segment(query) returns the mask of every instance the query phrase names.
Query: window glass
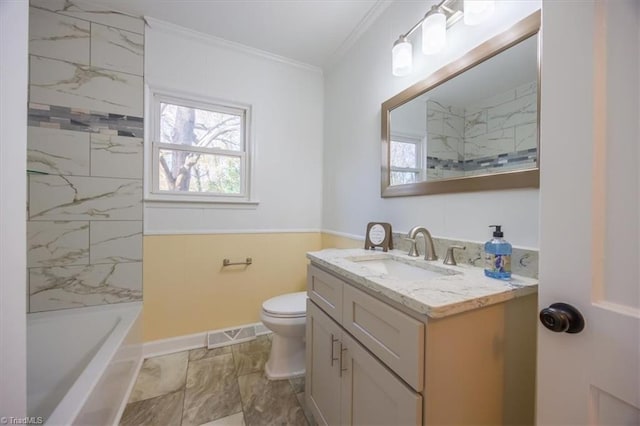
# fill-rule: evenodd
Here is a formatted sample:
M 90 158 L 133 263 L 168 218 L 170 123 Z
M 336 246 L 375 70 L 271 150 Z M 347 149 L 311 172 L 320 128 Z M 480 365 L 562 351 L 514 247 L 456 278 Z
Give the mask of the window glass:
M 201 147 L 218 148 L 226 150 L 243 151 L 242 130 L 242 116 L 238 114 L 205 110 L 160 102 L 160 142 L 175 144 L 181 144 Z
M 398 167 L 401 168 L 417 168 L 418 166 L 417 146 L 415 143 L 394 141 L 392 139 L 390 146 L 391 167 L 394 168 Z
M 410 171 L 406 172 L 392 171 L 390 174 L 391 185 L 396 185 L 412 183 L 418 182 L 419 173 Z
M 172 191 L 223 194 L 241 194 L 241 159 L 237 157 L 167 149 L 159 149 L 159 191 Z
M 150 121 L 152 142 L 144 145 L 149 151 L 149 175 L 152 183 L 148 188 L 145 196 L 147 200 L 221 203 L 252 202 L 250 191 L 251 170 L 250 163 L 251 145 L 247 139 L 250 113 L 250 107 L 224 102 L 208 102 L 201 99 L 192 99 L 169 93 L 151 91 L 153 117 Z

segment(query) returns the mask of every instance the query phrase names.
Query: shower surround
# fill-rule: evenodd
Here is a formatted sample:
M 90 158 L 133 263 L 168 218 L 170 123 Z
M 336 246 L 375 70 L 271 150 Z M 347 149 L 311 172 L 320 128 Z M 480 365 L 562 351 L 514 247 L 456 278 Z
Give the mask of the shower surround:
M 143 91 L 144 22 L 140 19 L 73 0 L 32 0 L 30 10 L 30 62 L 28 152 L 28 251 L 29 311 L 34 312 L 142 300 L 142 265 Z

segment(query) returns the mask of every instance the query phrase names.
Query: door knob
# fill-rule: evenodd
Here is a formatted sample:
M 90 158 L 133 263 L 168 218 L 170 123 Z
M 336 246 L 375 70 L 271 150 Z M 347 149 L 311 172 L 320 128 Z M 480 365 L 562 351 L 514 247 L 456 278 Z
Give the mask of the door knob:
M 557 332 L 578 333 L 583 330 L 585 323 L 584 319 L 580 312 L 574 307 L 565 303 L 555 303 L 546 308 L 541 310 L 539 316 L 540 320 L 545 327 L 552 331 Z

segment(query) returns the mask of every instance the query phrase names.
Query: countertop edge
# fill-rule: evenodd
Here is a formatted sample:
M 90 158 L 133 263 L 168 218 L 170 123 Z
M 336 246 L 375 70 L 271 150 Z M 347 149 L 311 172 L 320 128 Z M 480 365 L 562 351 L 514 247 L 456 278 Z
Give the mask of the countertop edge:
M 382 298 L 386 298 L 403 306 L 418 314 L 427 316 L 433 319 L 438 319 L 465 312 L 505 302 L 537 293 L 537 280 L 530 278 L 514 276 L 514 278 L 528 281 L 529 284 L 505 289 L 492 294 L 484 295 L 442 305 L 433 306 L 417 299 L 408 294 L 403 294 L 394 289 L 377 282 L 366 276 L 359 275 L 317 255 L 325 250 L 318 252 L 309 252 L 305 255 L 314 265 L 331 272 L 348 281 L 353 285 L 365 288 Z M 344 249 L 345 258 L 358 251 L 363 254 L 382 255 L 382 252 L 370 252 L 359 249 Z M 333 254 L 340 249 L 332 249 Z

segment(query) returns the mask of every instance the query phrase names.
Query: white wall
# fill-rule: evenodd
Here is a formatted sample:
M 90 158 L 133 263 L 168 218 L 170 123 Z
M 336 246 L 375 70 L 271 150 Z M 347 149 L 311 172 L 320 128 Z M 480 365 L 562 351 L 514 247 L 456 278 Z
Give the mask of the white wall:
M 186 30 L 151 20 L 145 35 L 145 78 L 147 84 L 191 92 L 202 96 L 252 105 L 253 135 L 257 153 L 255 161 L 255 188 L 259 205 L 255 208 L 171 208 L 145 203 L 145 233 L 196 233 L 241 230 L 319 230 L 321 225 L 322 184 L 323 76 L 320 70 L 238 47 Z
M 408 30 L 429 8 L 424 2 L 394 2 L 334 67 L 325 73 L 325 116 L 323 202 L 323 229 L 358 235 L 364 234 L 366 223 L 374 220 L 390 222 L 396 231 L 406 231 L 411 227 L 419 224 L 427 226 L 435 236 L 478 241 L 487 240 L 490 235 L 487 225 L 498 223 L 504 225 L 506 238 L 517 246 L 538 247 L 538 189 L 529 189 L 382 199 L 380 193 L 380 108 L 382 102 L 446 64 L 540 8 L 540 2 L 523 0 L 516 2 L 498 1 L 492 21 L 476 27 L 467 27 L 461 21 L 448 31 L 448 45 L 443 53 L 427 57 L 420 53 L 419 31 L 411 38 L 414 45 L 414 72 L 403 78 L 393 77 L 391 71 L 391 48 L 398 35 Z
M 16 1 L 0 0 L 0 94 L 0 182 L 0 384 L 0 417 L 23 417 L 26 413 L 26 211 L 26 172 L 27 94 L 28 62 L 28 4 L 26 0 Z

